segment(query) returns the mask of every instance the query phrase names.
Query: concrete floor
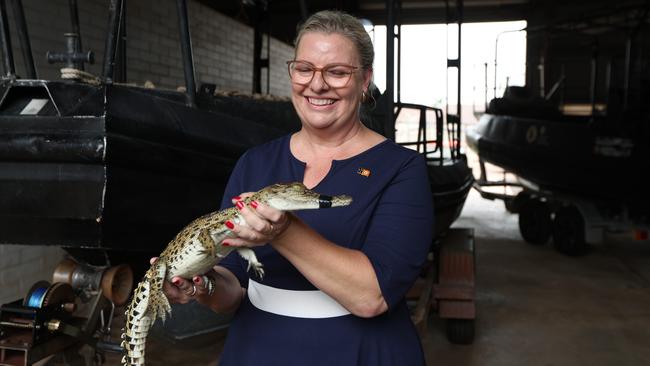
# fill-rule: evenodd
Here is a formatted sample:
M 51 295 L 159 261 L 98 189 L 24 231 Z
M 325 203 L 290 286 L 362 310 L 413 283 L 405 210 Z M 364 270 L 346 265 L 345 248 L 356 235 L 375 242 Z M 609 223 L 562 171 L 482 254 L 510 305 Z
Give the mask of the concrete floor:
M 477 307 L 476 338 L 474 344 L 467 346 L 452 345 L 444 338 L 444 324 L 433 314 L 430 320 L 430 333 L 423 341 L 429 365 L 572 365 L 650 365 L 650 242 L 634 242 L 621 236 L 607 238 L 604 244 L 593 247 L 589 256 L 573 258 L 559 254 L 549 245 L 538 247 L 526 244 L 519 235 L 517 216 L 506 211 L 501 201 L 486 201 L 473 190 L 461 216 L 453 225 L 459 227 L 474 227 L 477 253 Z
M 536 247 L 523 242 L 518 231 L 517 216 L 507 212 L 501 201 L 486 201 L 472 190 L 461 217 L 454 223 L 455 227 L 471 227 L 475 228 L 477 272 L 477 304 L 476 339 L 472 345 L 453 345 L 446 341 L 443 322 L 434 312 L 429 318 L 429 333 L 423 340 L 428 365 L 494 365 L 503 366 L 514 365 L 566 366 L 590 365 L 650 365 L 650 242 L 635 242 L 621 237 L 607 239 L 605 244 L 594 247 L 588 256 L 573 259 L 560 254 L 549 245 Z M 148 365 L 216 365 L 223 340 L 206 338 L 182 344 L 173 345 L 154 338 L 148 347 Z M 118 364 L 111 358 L 110 364 Z

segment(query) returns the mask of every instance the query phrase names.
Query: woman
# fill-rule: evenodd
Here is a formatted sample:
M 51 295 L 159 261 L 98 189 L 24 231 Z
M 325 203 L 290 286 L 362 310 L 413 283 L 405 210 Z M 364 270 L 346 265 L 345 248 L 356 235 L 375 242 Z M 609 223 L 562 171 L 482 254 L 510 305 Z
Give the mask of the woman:
M 292 84 L 292 102 L 302 122 L 301 131 L 250 150 L 240 158 L 227 185 L 223 207 L 236 204 L 250 227 L 227 223 L 237 237 L 223 241 L 224 245 L 253 247 L 267 274 L 261 279 L 247 272 L 247 263 L 236 255 L 228 256 L 208 274 L 214 289 L 208 293 L 205 276 L 197 276 L 191 281 L 175 277 L 165 292 L 172 301 L 182 303 L 195 300 L 219 312 L 236 312 L 221 359 L 221 365 L 419 365 L 424 363 L 421 346 L 403 296 L 415 280 L 426 257 L 432 238 L 432 202 L 424 160 L 416 153 L 400 146 L 365 127 L 359 119 L 360 103 L 366 98 L 372 77 L 373 49 L 369 36 L 356 18 L 341 12 L 324 11 L 311 16 L 300 28 L 295 44 L 295 59 L 287 63 Z M 351 206 L 342 208 L 284 213 L 254 201 L 247 207 L 241 200 L 247 194 L 270 184 L 297 180 L 323 194 L 349 194 L 355 199 Z

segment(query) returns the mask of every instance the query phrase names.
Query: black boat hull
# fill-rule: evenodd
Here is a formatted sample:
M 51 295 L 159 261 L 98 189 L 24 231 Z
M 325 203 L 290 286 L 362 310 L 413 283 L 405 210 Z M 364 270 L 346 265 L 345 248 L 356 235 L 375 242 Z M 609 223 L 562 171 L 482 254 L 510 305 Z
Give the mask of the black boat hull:
M 64 82 L 4 83 L 0 122 L 0 163 L 2 174 L 0 181 L 0 242 L 11 244 L 29 244 L 142 251 L 158 251 L 183 225 L 200 215 L 218 208 L 224 185 L 238 157 L 249 147 L 283 135 L 289 131 L 217 112 L 187 107 L 180 93 L 164 92 L 121 86 L 106 86 L 96 87 Z M 41 89 L 53 96 L 47 103 L 57 107 L 47 112 L 47 106 L 37 115 L 22 115 L 18 113 Z M 79 99 L 83 102 L 68 109 L 57 100 Z
M 203 214 L 218 208 L 225 185 L 237 159 L 248 148 L 297 130 L 300 124 L 290 101 L 256 101 L 244 98 L 210 97 L 198 98 L 198 108 L 186 106 L 183 93 L 113 85 L 92 86 L 71 82 L 18 80 L 0 82 L 0 244 L 54 245 L 63 247 L 86 261 L 94 255 L 87 249 L 98 249 L 98 259 L 103 260 L 103 251 L 118 252 L 121 260 L 139 252 L 144 256 L 158 253 L 164 246 L 186 223 Z M 436 220 L 436 234 L 441 235 L 459 215 L 473 178 L 464 160 L 429 161 Z M 47 101 L 39 111 L 23 114 L 35 98 Z
M 484 114 L 478 124 L 467 131 L 466 138 L 468 145 L 479 154 L 480 159 L 498 166 L 535 185 L 538 190 L 554 192 L 560 194 L 580 197 L 596 201 L 621 203 L 628 206 L 641 215 L 648 210 L 646 206 L 650 198 L 643 176 L 650 167 L 648 156 L 648 144 L 639 138 L 601 133 L 598 124 L 587 119 L 572 119 L 548 120 L 516 116 Z
M 460 215 L 470 189 L 474 180 L 471 169 L 468 166 L 465 159 L 445 159 L 441 162 L 435 161 L 430 161 L 427 163 L 429 171 L 429 178 L 431 185 L 433 197 L 435 214 L 434 221 L 434 235 L 438 238 L 445 234 L 449 228 Z

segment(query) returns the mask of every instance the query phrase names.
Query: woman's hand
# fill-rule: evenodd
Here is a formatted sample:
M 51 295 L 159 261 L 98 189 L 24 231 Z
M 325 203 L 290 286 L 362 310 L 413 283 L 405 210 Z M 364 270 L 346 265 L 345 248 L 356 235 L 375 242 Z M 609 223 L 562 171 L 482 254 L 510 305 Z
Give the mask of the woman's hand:
M 210 295 L 210 286 L 214 287 L 214 279 L 209 272 L 207 274 L 194 276 L 191 281 L 180 277 L 176 277 L 172 278 L 171 283 L 167 281 L 163 281 L 163 292 L 171 303 L 177 303 L 184 304 L 194 300 L 205 305 L 209 305 Z M 154 257 L 150 259 L 150 263 L 153 263 L 158 257 Z M 211 280 L 212 284 L 207 283 Z
M 243 246 L 250 247 L 263 245 L 270 242 L 283 233 L 291 222 L 291 214 L 273 208 L 257 201 L 251 201 L 248 205 L 243 201 L 253 193 L 246 193 L 234 198 L 233 202 L 246 222 L 240 223 L 229 221 L 226 224 L 237 237 L 225 239 L 223 243 L 228 246 Z

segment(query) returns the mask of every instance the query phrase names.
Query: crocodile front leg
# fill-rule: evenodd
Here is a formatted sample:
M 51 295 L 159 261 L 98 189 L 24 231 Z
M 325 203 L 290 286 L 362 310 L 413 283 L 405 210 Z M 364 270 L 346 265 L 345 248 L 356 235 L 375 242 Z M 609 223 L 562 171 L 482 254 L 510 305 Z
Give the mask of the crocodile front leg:
M 242 248 L 237 248 L 238 254 L 248 262 L 248 266 L 247 271 L 252 267 L 260 279 L 263 278 L 264 274 L 263 265 L 257 258 L 254 251 L 252 249 L 244 247 L 240 247 Z

